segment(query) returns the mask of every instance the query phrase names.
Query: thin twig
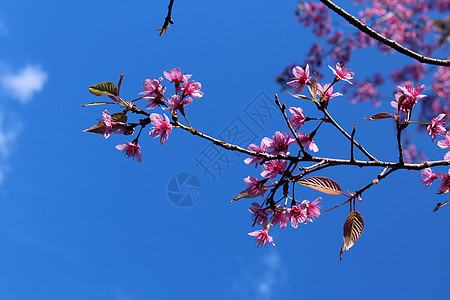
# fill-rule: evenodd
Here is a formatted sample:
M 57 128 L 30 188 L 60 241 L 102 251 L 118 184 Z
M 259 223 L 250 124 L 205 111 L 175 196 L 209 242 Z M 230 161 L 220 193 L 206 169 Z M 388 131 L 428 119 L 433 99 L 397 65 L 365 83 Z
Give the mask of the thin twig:
M 433 212 L 437 212 L 436 211 L 450 202 L 450 199 L 445 202 L 441 204 L 442 203 L 438 203 L 436 207 L 434 208 Z
M 445 66 L 450 66 L 450 60 L 443 60 L 427 57 L 419 54 L 407 48 L 396 42 L 385 37 L 369 27 L 347 12 L 340 7 L 335 4 L 331 1 L 327 0 L 319 0 L 329 8 L 349 22 L 351 24 L 374 39 L 379 41 L 395 50 L 416 60 L 422 63 L 428 63 L 426 64 Z
M 340 126 L 331 116 L 326 109 L 327 108 L 321 108 L 322 112 L 325 114 L 328 119 L 328 121 L 332 124 L 346 137 L 351 141 L 352 141 L 352 139 L 350 135 L 343 129 Z M 377 159 L 373 156 L 363 147 L 357 142 L 353 138 L 353 144 L 357 146 L 371 161 L 377 161 Z
M 352 131 L 351 136 L 351 159 L 349 160 L 353 161 L 355 160 L 354 157 L 354 137 L 356 130 L 356 122 L 355 124 Z
M 157 29 L 157 31 L 160 31 L 160 36 L 165 33 L 165 31 L 169 28 L 169 24 L 174 24 L 174 23 L 171 16 L 173 4 L 174 0 L 170 0 L 170 2 L 168 6 L 168 12 L 163 25 L 162 27 Z
M 275 102 L 280 109 L 288 126 L 296 140 L 301 149 L 302 152 L 305 157 L 310 156 L 310 154 L 306 152 L 306 151 L 301 142 L 297 134 L 293 128 L 286 114 L 286 108 L 284 104 L 283 103 L 283 107 L 280 102 L 277 94 L 275 94 Z
M 375 179 L 371 182 L 365 186 L 354 193 L 353 196 L 354 199 L 359 196 L 365 191 L 375 184 L 379 183 L 379 181 L 383 179 L 393 172 L 399 169 L 392 168 L 388 170 L 388 167 L 385 167 L 382 172 L 378 175 L 376 179 Z
M 399 152 L 399 162 L 400 164 L 404 164 L 403 149 L 401 139 L 401 134 L 402 130 L 400 122 L 400 112 L 399 114 L 396 118 L 397 139 L 398 148 Z M 398 105 L 399 105 L 400 108 L 400 102 Z

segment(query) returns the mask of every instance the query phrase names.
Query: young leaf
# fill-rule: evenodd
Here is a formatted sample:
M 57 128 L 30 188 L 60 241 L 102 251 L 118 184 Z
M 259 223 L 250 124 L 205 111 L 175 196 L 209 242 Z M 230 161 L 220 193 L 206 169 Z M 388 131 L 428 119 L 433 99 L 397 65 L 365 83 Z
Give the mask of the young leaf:
M 344 250 L 348 251 L 361 236 L 364 228 L 364 221 L 362 215 L 357 211 L 351 211 L 345 222 L 343 232 L 344 230 L 344 240 L 341 248 L 340 255 L 340 260 L 342 259 L 342 255 Z
M 105 95 L 112 96 L 117 96 L 118 94 L 117 88 L 115 84 L 111 82 L 105 82 L 90 86 L 89 85 L 88 89 L 91 93 L 97 96 Z
M 336 195 L 342 194 L 342 190 L 339 184 L 335 181 L 329 178 L 325 177 L 309 177 L 307 178 L 303 178 L 297 181 L 300 184 L 311 188 L 327 194 Z
M 87 132 L 99 134 L 103 134 L 105 130 L 105 126 L 103 122 L 98 122 L 98 123 L 91 127 L 87 129 L 83 130 L 83 132 Z M 117 112 L 119 113 L 115 113 L 111 114 L 112 121 L 122 123 L 126 123 L 127 121 L 127 117 L 126 113 L 122 112 Z
M 388 118 L 395 118 L 392 114 L 386 113 L 378 113 L 368 118 L 364 118 L 367 120 L 376 120 Z
M 83 104 L 81 105 L 82 107 L 91 106 L 97 105 L 112 104 L 116 104 L 116 102 L 92 102 L 94 103 Z
M 247 188 L 247 189 L 239 193 L 236 197 L 231 200 L 231 202 L 233 202 L 242 198 L 254 198 L 262 195 L 260 194 L 255 194 L 250 191 L 250 188 Z M 263 185 L 261 188 L 262 192 L 264 192 L 267 190 L 267 186 Z
M 304 95 L 296 94 L 288 93 L 292 96 L 300 99 L 310 100 L 310 98 Z

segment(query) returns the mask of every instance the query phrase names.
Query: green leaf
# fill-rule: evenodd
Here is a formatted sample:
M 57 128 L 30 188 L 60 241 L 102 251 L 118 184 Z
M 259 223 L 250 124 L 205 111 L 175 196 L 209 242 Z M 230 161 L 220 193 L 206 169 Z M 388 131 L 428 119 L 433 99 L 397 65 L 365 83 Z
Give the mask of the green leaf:
M 88 89 L 91 93 L 97 96 L 105 95 L 112 96 L 117 96 L 118 94 L 117 88 L 115 84 L 111 82 L 105 82 L 90 86 L 89 85 Z
M 335 181 L 329 178 L 325 177 L 310 177 L 306 178 L 303 178 L 297 181 L 300 184 L 306 186 L 324 193 L 334 195 L 338 195 L 342 194 L 342 190 L 339 184 Z
M 84 107 L 97 105 L 112 104 L 116 104 L 116 102 L 92 102 L 94 103 L 83 104 L 80 106 Z
M 364 229 L 364 221 L 362 215 L 357 211 L 351 211 L 348 217 L 345 222 L 344 227 L 344 240 L 341 248 L 340 255 L 340 259 L 341 261 L 344 249 L 347 251 L 352 247 L 361 236 Z
M 91 127 L 87 129 L 83 130 L 83 132 L 87 132 L 99 134 L 103 134 L 105 130 L 105 126 L 103 122 L 98 122 L 98 123 Z M 117 112 L 119 113 L 115 113 L 111 114 L 112 121 L 120 123 L 126 123 L 127 121 L 127 117 L 126 113 L 122 112 Z

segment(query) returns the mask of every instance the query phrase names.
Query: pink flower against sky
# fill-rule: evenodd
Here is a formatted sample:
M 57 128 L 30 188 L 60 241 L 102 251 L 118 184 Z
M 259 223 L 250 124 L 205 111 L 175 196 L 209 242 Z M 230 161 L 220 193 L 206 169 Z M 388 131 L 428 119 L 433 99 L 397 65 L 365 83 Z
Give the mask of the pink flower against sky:
M 308 83 L 310 79 L 309 72 L 309 65 L 307 64 L 304 70 L 301 67 L 297 66 L 293 68 L 292 72 L 294 76 L 292 81 L 287 82 L 288 85 L 295 88 L 293 93 L 299 93 L 303 90 L 304 86 Z
M 155 138 L 161 136 L 160 140 L 160 144 L 164 144 L 167 141 L 168 137 L 172 130 L 172 126 L 169 119 L 166 115 L 164 115 L 165 119 L 163 119 L 161 115 L 154 113 L 150 115 L 151 122 L 154 126 L 149 133 L 149 135 L 153 138 Z
M 270 209 L 262 209 L 260 205 L 258 203 L 254 202 L 252 203 L 252 207 L 249 208 L 249 211 L 254 215 L 254 219 L 256 223 L 256 224 L 260 225 L 264 227 L 268 224 L 268 214 L 272 214 L 274 212 Z
M 263 139 L 261 142 L 261 146 L 259 148 L 258 146 L 254 144 L 250 144 L 248 147 L 248 150 L 253 151 L 260 153 L 267 153 L 267 146 Z M 251 164 L 255 163 L 255 167 L 257 167 L 257 163 L 258 163 L 264 158 L 260 157 L 251 157 L 246 159 L 243 161 L 247 164 Z
M 298 135 L 299 139 L 303 146 L 315 152 L 318 152 L 319 150 L 318 146 L 315 143 L 312 139 L 311 134 L 307 135 L 305 133 L 299 132 Z
M 161 77 L 158 79 L 146 79 L 143 84 L 143 87 L 146 91 L 139 93 L 147 97 L 154 95 L 163 95 L 165 91 L 166 87 L 161 86 L 161 81 L 164 79 Z
M 258 230 L 247 234 L 250 236 L 254 236 L 256 244 L 260 247 L 266 245 L 268 242 L 275 246 L 273 237 L 269 236 L 268 234 L 270 227 L 270 225 L 267 225 L 264 230 Z
M 255 197 L 263 195 L 267 189 L 267 188 L 262 182 L 257 180 L 257 178 L 253 176 L 250 176 L 246 178 L 245 177 L 244 181 L 248 186 L 247 190 L 249 193 L 251 197 Z
M 152 109 L 158 106 L 158 105 L 162 105 L 165 104 L 163 96 L 158 94 L 159 95 L 149 96 L 144 97 L 144 101 L 145 100 L 149 102 L 150 102 L 145 108 L 148 110 Z
M 448 193 L 450 190 L 450 178 L 449 173 L 450 175 L 450 171 L 449 169 L 448 174 L 441 172 L 436 173 L 437 178 L 441 180 L 442 182 L 438 188 L 439 193 Z
M 415 88 L 414 85 L 410 82 L 406 82 L 401 86 L 397 86 L 397 88 L 401 90 L 405 96 L 406 95 L 410 100 L 410 102 L 414 104 L 417 99 L 420 99 L 428 96 L 425 95 L 421 95 L 421 91 L 422 93 L 426 85 L 422 84 L 419 88 L 418 84 Z
M 333 72 L 336 77 L 337 80 L 342 80 L 346 81 L 351 84 L 352 84 L 349 80 L 353 78 L 355 74 L 349 69 L 344 67 L 344 65 L 338 62 L 336 65 L 336 70 L 334 69 L 330 66 L 329 67 Z
M 293 228 L 297 228 L 299 223 L 305 224 L 307 221 L 307 212 L 306 208 L 301 206 L 302 205 L 295 205 L 288 209 L 287 215 L 290 219 L 291 225 Z
M 321 84 L 317 83 L 317 90 L 318 88 L 317 95 L 321 98 L 323 97 L 324 102 L 325 101 L 327 101 L 337 96 L 342 96 L 342 94 L 338 92 L 337 93 L 333 93 L 334 91 L 334 87 L 329 84 L 325 84 L 323 87 Z M 325 92 L 325 96 L 323 96 L 324 94 Z
M 305 121 L 306 121 L 306 117 L 303 115 L 303 111 L 302 108 L 298 107 L 291 107 L 290 106 L 289 111 L 292 115 L 293 116 L 289 117 L 289 121 L 294 129 L 297 131 L 303 126 Z
M 180 68 L 175 68 L 170 71 L 164 71 L 163 73 L 167 80 L 168 79 L 171 83 L 175 83 L 176 86 L 183 82 L 183 76 L 185 76 L 187 80 L 188 79 L 193 75 L 191 74 L 187 74 L 183 75 Z
M 430 186 L 435 179 L 437 179 L 436 173 L 435 175 L 430 167 L 425 169 L 421 171 L 422 180 L 422 184 L 426 185 L 426 187 Z
M 440 148 L 445 149 L 450 148 L 450 135 L 448 132 L 445 136 L 445 140 L 438 141 L 438 143 L 437 143 Z
M 200 91 L 201 87 L 201 83 L 192 81 L 188 81 L 189 77 L 188 78 L 185 74 L 183 77 L 183 87 L 181 87 L 181 89 L 183 92 L 182 97 L 189 96 L 196 98 L 201 98 L 204 94 L 204 93 Z
M 275 211 L 274 216 L 272 222 L 273 225 L 275 225 L 279 224 L 279 226 L 281 229 L 285 229 L 287 226 L 287 222 L 289 222 L 289 218 L 286 213 L 287 211 L 285 207 L 281 205 L 278 205 L 276 210 Z
M 308 220 L 312 222 L 313 219 L 319 217 L 320 213 L 320 209 L 322 206 L 317 204 L 321 201 L 322 198 L 320 197 L 315 200 L 312 203 L 307 200 L 302 201 L 301 205 L 303 207 L 302 208 L 306 209 L 307 216 Z
M 113 126 L 117 124 L 117 122 L 112 121 L 112 118 L 108 111 L 106 110 L 107 109 L 103 110 L 103 119 L 99 121 L 104 124 L 105 129 L 103 133 L 104 138 L 106 139 L 110 136 L 113 131 Z
M 261 173 L 261 176 L 267 178 L 273 178 L 280 174 L 283 174 L 287 166 L 287 161 L 283 160 L 272 160 L 265 162 L 263 166 L 266 170 Z
M 427 127 L 427 131 L 430 136 L 431 136 L 432 140 L 433 143 L 438 135 L 442 135 L 446 133 L 446 130 L 444 126 L 443 126 L 445 122 L 444 123 L 443 118 L 447 115 L 445 114 L 439 114 L 437 117 L 433 118 Z
M 268 153 L 276 155 L 278 154 L 282 154 L 289 155 L 288 146 L 295 143 L 295 139 L 292 139 L 290 134 L 283 133 L 279 131 L 277 131 L 272 137 L 272 139 L 268 138 L 267 137 L 263 139 L 263 141 L 267 146 L 269 148 L 274 149 Z
M 143 157 L 141 151 L 140 152 L 141 147 L 138 145 L 134 143 L 131 143 L 127 141 L 126 144 L 117 145 L 116 148 L 117 149 L 123 151 L 123 154 L 134 159 L 136 159 L 137 162 L 142 162 Z
M 181 98 L 177 95 L 172 95 L 170 99 L 168 101 L 169 107 L 163 109 L 165 110 L 178 109 L 183 112 L 184 110 L 184 106 L 192 103 L 193 101 L 194 100 L 190 97 L 186 98 Z

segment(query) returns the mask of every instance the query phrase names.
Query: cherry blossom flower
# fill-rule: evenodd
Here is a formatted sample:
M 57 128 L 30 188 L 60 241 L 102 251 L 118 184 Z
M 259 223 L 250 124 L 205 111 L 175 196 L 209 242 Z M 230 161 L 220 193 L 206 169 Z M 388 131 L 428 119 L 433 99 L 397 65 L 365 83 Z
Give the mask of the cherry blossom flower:
M 140 152 L 141 147 L 135 143 L 131 143 L 127 141 L 126 144 L 117 145 L 116 148 L 117 149 L 123 151 L 123 154 L 134 159 L 136 159 L 137 162 L 142 162 L 143 157 L 141 151 Z
M 440 148 L 445 149 L 450 148 L 450 135 L 448 132 L 445 136 L 445 140 L 438 141 L 438 143 L 437 143 Z
M 150 96 L 144 97 L 144 101 L 145 100 L 149 102 L 151 102 L 145 107 L 148 111 L 149 110 L 153 109 L 159 105 L 163 105 L 165 104 L 164 99 L 162 96 L 163 95 L 156 95 L 154 96 Z
M 337 96 L 342 96 L 342 94 L 338 92 L 337 93 L 333 93 L 334 89 L 334 87 L 329 84 L 325 84 L 323 87 L 322 85 L 318 83 L 317 86 L 318 92 L 317 90 L 317 95 L 324 101 L 328 101 L 332 98 L 336 97 Z M 325 92 L 325 96 L 324 94 Z
M 261 141 L 261 145 L 259 148 L 258 146 L 254 144 L 250 144 L 247 149 L 251 151 L 254 151 L 260 153 L 267 153 L 267 144 L 264 139 Z M 255 163 L 255 167 L 257 167 L 257 164 L 264 158 L 260 157 L 251 157 L 246 159 L 243 161 L 247 164 L 251 164 Z
M 426 185 L 426 187 L 430 186 L 435 179 L 437 179 L 436 173 L 435 175 L 430 167 L 425 169 L 421 171 L 422 180 L 422 184 Z
M 450 160 L 450 151 L 448 151 L 444 156 L 444 160 Z
M 249 210 L 254 216 L 255 223 L 264 227 L 268 224 L 268 214 L 272 214 L 274 212 L 270 209 L 262 209 L 260 205 L 258 203 L 254 202 L 252 203 L 252 207 L 249 208 Z
M 165 91 L 166 87 L 161 86 L 161 81 L 164 79 L 161 77 L 158 79 L 146 79 L 143 84 L 143 87 L 146 91 L 139 93 L 147 97 L 154 95 L 163 95 Z
M 438 135 L 442 135 L 446 133 L 446 130 L 444 126 L 444 122 L 442 119 L 447 115 L 445 114 L 439 114 L 437 117 L 433 118 L 427 127 L 427 131 L 430 136 L 431 136 L 432 140 L 433 143 Z
M 315 200 L 312 203 L 307 200 L 302 201 L 301 205 L 306 211 L 307 216 L 308 220 L 312 222 L 313 219 L 319 217 L 320 213 L 320 209 L 322 206 L 317 204 L 321 201 L 322 198 L 320 197 Z
M 267 225 L 264 230 L 258 230 L 247 234 L 250 236 L 254 236 L 256 244 L 260 247 L 266 245 L 268 242 L 275 246 L 273 237 L 269 236 L 268 234 L 270 227 L 270 225 Z
M 267 146 L 269 148 L 274 149 L 268 153 L 276 155 L 278 154 L 282 154 L 289 155 L 288 146 L 296 142 L 295 139 L 292 139 L 290 134 L 283 133 L 279 131 L 278 131 L 271 137 L 274 139 L 267 138 L 267 137 L 263 139 L 263 141 Z
M 298 227 L 298 223 L 306 224 L 307 220 L 307 212 L 306 208 L 301 206 L 302 205 L 293 205 L 287 212 L 287 216 L 289 217 L 291 224 L 292 227 L 296 229 Z
M 284 206 L 280 205 L 278 205 L 276 210 L 275 211 L 274 216 L 272 222 L 273 225 L 275 225 L 279 224 L 279 226 L 281 229 L 285 229 L 287 227 L 287 223 L 289 220 L 289 218 L 286 213 L 287 211 L 287 210 Z
M 293 116 L 289 117 L 289 121 L 294 129 L 297 131 L 303 126 L 305 121 L 307 121 L 307 118 L 303 115 L 303 111 L 302 108 L 298 107 L 291 107 L 290 106 L 289 111 Z
M 287 166 L 287 161 L 283 160 L 272 160 L 265 162 L 263 166 L 266 170 L 261 173 L 261 176 L 267 178 L 273 178 L 277 176 L 279 174 L 283 174 Z
M 113 121 L 111 116 L 109 112 L 105 109 L 102 114 L 103 114 L 103 119 L 100 120 L 100 122 L 104 124 L 105 129 L 103 133 L 104 138 L 107 139 L 111 134 L 117 130 L 117 127 L 118 123 Z
M 183 87 L 181 87 L 181 89 L 183 92 L 182 97 L 189 96 L 191 96 L 195 98 L 201 98 L 204 94 L 204 93 L 200 91 L 201 87 L 201 83 L 187 80 L 190 78 L 185 75 L 183 75 Z
M 180 68 L 175 68 L 170 71 L 164 71 L 163 73 L 166 78 L 166 79 L 170 80 L 171 83 L 175 83 L 176 86 L 183 82 L 183 76 L 185 76 L 187 80 L 188 79 L 193 76 L 191 75 L 193 74 L 187 74 L 183 75 Z
M 308 83 L 310 79 L 309 72 L 309 65 L 307 64 L 304 70 L 300 67 L 298 66 L 294 67 L 292 71 L 294 76 L 292 81 L 287 82 L 288 85 L 295 88 L 293 93 L 299 93 L 303 90 L 304 86 Z
M 151 122 L 154 126 L 149 133 L 149 135 L 153 138 L 155 138 L 161 136 L 160 140 L 160 144 L 164 144 L 167 141 L 168 137 L 172 130 L 172 126 L 169 119 L 166 115 L 164 115 L 165 119 L 163 119 L 161 115 L 154 113 L 149 116 L 151 117 L 150 118 Z
M 438 190 L 440 194 L 444 193 L 448 193 L 450 190 L 450 178 L 449 173 L 450 175 L 450 171 L 449 169 L 448 174 L 441 172 L 436 173 L 437 178 L 441 180 L 442 182 L 438 188 Z
M 355 74 L 349 69 L 344 67 L 344 65 L 338 62 L 336 65 L 336 70 L 334 70 L 330 65 L 329 67 L 333 72 L 336 77 L 336 80 L 342 80 L 346 81 L 351 84 L 353 83 L 348 80 L 353 78 Z
M 319 149 L 318 147 L 312 139 L 311 134 L 307 135 L 305 133 L 299 132 L 298 135 L 299 139 L 303 146 L 309 148 L 307 149 L 311 150 L 318 153 Z
M 245 177 L 244 181 L 248 186 L 249 187 L 245 190 L 250 194 L 246 196 L 248 197 L 255 197 L 263 195 L 266 191 L 267 190 L 267 186 L 265 186 L 263 182 L 267 181 L 266 180 L 262 181 L 258 181 L 256 177 L 252 176 L 250 176 L 246 178 Z
M 162 109 L 166 110 L 177 109 L 183 112 L 184 110 L 184 106 L 192 103 L 193 101 L 194 100 L 190 97 L 186 98 L 181 98 L 177 95 L 173 95 L 172 94 L 171 99 L 168 100 L 169 107 L 165 108 Z
M 415 104 L 415 102 L 411 102 L 410 98 L 406 97 L 406 98 L 402 100 L 401 106 L 401 110 L 405 111 L 409 110 L 413 109 L 412 108 Z M 394 94 L 395 100 L 396 101 L 391 101 L 391 106 L 396 109 L 397 112 L 398 110 L 398 103 L 400 99 L 401 96 L 403 96 L 403 94 L 399 92 L 398 92 Z
M 418 84 L 415 88 L 414 86 L 411 82 L 407 82 L 401 86 L 397 86 L 397 88 L 401 90 L 403 94 L 409 97 L 410 102 L 414 105 L 414 104 L 418 98 L 419 99 L 426 97 L 426 95 L 421 95 L 420 93 L 424 90 L 425 86 L 423 83 L 419 88 Z

